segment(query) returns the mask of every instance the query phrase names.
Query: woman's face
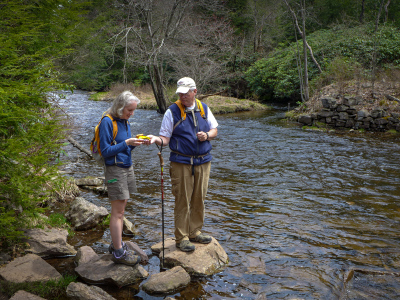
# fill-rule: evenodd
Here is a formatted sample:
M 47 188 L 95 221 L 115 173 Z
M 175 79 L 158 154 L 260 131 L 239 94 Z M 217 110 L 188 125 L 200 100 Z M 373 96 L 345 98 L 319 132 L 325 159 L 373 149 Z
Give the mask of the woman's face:
M 128 120 L 134 113 L 134 112 L 137 107 L 137 102 L 131 101 L 125 106 L 122 112 L 122 114 L 121 119 L 125 119 Z

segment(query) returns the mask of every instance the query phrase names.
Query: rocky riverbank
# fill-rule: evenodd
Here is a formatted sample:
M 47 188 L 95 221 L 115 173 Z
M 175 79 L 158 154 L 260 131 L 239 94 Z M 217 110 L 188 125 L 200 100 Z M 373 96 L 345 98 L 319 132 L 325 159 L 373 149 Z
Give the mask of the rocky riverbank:
M 400 132 L 400 85 L 396 82 L 382 82 L 370 83 L 348 82 L 345 84 L 333 84 L 324 88 L 309 101 L 301 105 L 287 115 L 305 126 L 312 126 L 321 128 L 340 129 L 355 130 L 378 131 L 382 132 L 391 130 Z
M 36 282 L 59 281 L 63 276 L 44 259 L 74 257 L 74 269 L 79 281 L 70 283 L 67 287 L 65 292 L 67 299 L 116 299 L 96 285 L 108 285 L 118 287 L 122 287 L 134 284 L 141 281 L 146 281 L 141 287 L 147 294 L 164 295 L 172 294 L 186 287 L 190 282 L 192 277 L 207 276 L 217 273 L 228 264 L 228 256 L 217 240 L 213 239 L 211 243 L 206 245 L 196 243 L 196 250 L 191 253 L 182 252 L 176 248 L 174 239 L 168 237 L 164 242 L 164 252 L 162 241 L 151 247 L 151 253 L 147 253 L 141 249 L 133 241 L 126 241 L 127 246 L 141 257 L 141 262 L 133 267 L 114 263 L 111 259 L 111 254 L 97 254 L 89 245 L 75 248 L 67 243 L 68 231 L 64 229 L 54 228 L 36 229 L 25 230 L 27 247 L 26 254 L 9 261 L 4 261 L 4 265 L 0 268 L 0 279 L 9 284 Z M 66 206 L 69 210 L 64 213 L 74 231 L 90 230 L 97 227 L 110 215 L 106 208 L 96 206 L 78 195 Z M 102 180 L 98 178 L 83 178 L 75 181 L 76 185 L 96 192 L 107 193 Z M 149 256 L 156 256 L 163 261 L 164 270 L 151 275 L 143 268 L 149 262 Z M 14 294 L 10 299 L 45 299 L 21 290 Z M 133 234 L 135 230 L 134 225 L 125 217 L 124 222 L 124 233 Z

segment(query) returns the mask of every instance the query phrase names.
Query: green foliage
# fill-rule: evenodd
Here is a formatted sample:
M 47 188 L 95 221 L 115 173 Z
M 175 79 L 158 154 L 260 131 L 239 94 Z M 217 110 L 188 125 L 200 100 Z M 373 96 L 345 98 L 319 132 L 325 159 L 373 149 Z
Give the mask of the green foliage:
M 295 54 L 292 48 L 286 48 L 284 49 L 277 49 L 271 55 L 266 58 L 259 60 L 253 64 L 246 73 L 246 79 L 252 92 L 261 99 L 264 100 L 275 98 L 291 98 L 295 96 L 296 92 L 298 92 L 299 82 Z
M 48 224 L 52 226 L 53 227 L 62 228 L 69 227 L 69 225 L 64 214 L 58 213 L 53 213 L 48 216 Z
M 102 226 L 109 227 L 110 223 L 110 220 L 111 214 L 110 214 L 106 216 L 101 223 Z
M 307 40 L 312 49 L 316 59 L 320 64 L 324 73 L 320 74 L 310 57 L 308 58 L 309 80 L 315 82 L 328 84 L 334 81 L 356 78 L 362 73 L 371 71 L 374 54 L 376 58 L 375 64 L 379 69 L 399 65 L 400 61 L 400 33 L 397 28 L 389 26 L 383 26 L 375 33 L 373 26 L 364 25 L 352 28 L 338 27 L 328 30 L 321 30 L 309 35 Z M 300 92 L 300 84 L 296 58 L 297 48 L 302 49 L 302 41 L 299 41 L 299 47 L 294 42 L 287 47 L 276 49 L 267 57 L 260 60 L 253 64 L 246 73 L 246 78 L 253 93 L 261 99 L 266 100 L 273 98 L 283 99 L 288 98 L 299 98 Z
M 73 275 L 64 275 L 61 279 L 57 280 L 52 280 L 45 282 L 33 282 L 13 283 L 5 281 L 0 281 L 0 289 L 1 293 L 5 294 L 10 297 L 20 290 L 23 290 L 28 292 L 39 296 L 46 299 L 66 299 L 66 289 L 71 282 L 77 282 L 77 276 Z
M 68 231 L 68 235 L 70 236 L 74 236 L 75 235 L 75 231 L 71 228 L 70 223 L 69 223 L 64 215 L 65 214 L 57 213 L 53 213 L 48 216 L 47 225 L 48 223 L 51 227 L 62 228 L 66 229 Z
M 314 90 L 318 90 L 334 82 L 338 84 L 339 91 L 341 91 L 344 87 L 347 81 L 355 79 L 359 79 L 364 76 L 362 67 L 354 58 L 342 57 L 338 56 L 333 58 L 330 62 L 326 64 L 326 67 L 320 75 L 315 77 L 311 84 Z
M 0 15 L 0 91 L 0 235 L 0 244 L 5 247 L 16 242 L 21 235 L 20 229 L 28 227 L 39 217 L 50 191 L 47 186 L 58 177 L 57 166 L 54 162 L 62 146 L 59 141 L 65 137 L 65 129 L 60 123 L 60 117 L 53 107 L 49 92 L 69 87 L 59 83 L 59 73 L 53 70 L 53 62 L 56 58 L 66 54 L 68 50 L 70 29 L 80 10 L 79 2 L 62 1 L 36 1 L 32 3 L 20 1 L 7 1 L 1 4 Z

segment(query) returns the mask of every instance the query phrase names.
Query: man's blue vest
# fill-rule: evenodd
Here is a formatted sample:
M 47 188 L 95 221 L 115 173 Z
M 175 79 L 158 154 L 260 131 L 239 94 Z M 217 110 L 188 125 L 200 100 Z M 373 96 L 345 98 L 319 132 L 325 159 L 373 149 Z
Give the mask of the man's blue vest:
M 205 114 L 205 118 L 202 117 L 199 109 L 197 103 L 192 112 L 186 109 L 182 112 L 180 107 L 175 103 L 169 107 L 172 113 L 174 121 L 174 127 L 172 135 L 170 139 L 169 146 L 171 150 L 170 157 L 170 161 L 187 164 L 198 165 L 211 161 L 212 159 L 210 152 L 212 148 L 210 141 L 206 141 L 200 142 L 196 135 L 199 131 L 208 132 L 210 129 L 207 120 L 208 109 L 206 104 L 202 103 Z M 186 118 L 181 118 L 184 113 L 186 113 Z

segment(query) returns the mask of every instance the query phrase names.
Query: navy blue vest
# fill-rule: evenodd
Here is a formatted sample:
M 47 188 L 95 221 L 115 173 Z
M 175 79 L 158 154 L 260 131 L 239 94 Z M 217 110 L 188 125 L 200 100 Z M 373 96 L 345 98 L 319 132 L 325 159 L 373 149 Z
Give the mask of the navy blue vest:
M 172 113 L 174 121 L 174 129 L 169 144 L 171 150 L 170 157 L 170 161 L 187 164 L 198 165 L 211 161 L 212 157 L 210 153 L 212 147 L 209 141 L 200 142 L 195 134 L 200 131 L 207 132 L 210 130 L 207 120 L 202 117 L 198 108 L 196 112 L 197 104 L 194 110 L 195 121 L 193 118 L 193 114 L 190 112 L 186 112 L 186 119 L 181 121 L 181 111 L 178 105 L 174 103 L 169 108 Z M 208 113 L 208 109 L 206 104 L 202 103 L 206 118 Z

